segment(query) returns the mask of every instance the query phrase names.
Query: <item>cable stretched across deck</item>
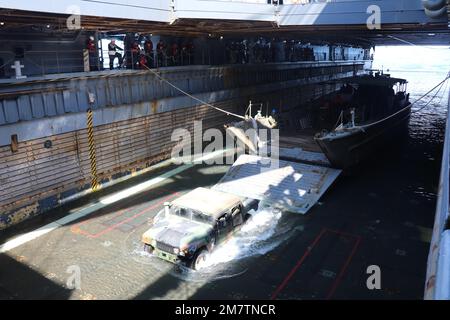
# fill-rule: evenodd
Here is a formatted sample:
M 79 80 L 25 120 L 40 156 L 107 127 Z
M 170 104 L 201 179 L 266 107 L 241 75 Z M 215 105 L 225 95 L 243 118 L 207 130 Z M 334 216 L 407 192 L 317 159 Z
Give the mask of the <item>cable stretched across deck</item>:
M 240 119 L 247 120 L 244 116 L 230 112 L 215 106 L 186 92 L 163 77 L 157 72 L 153 70 L 145 65 L 141 65 L 149 71 L 154 74 L 157 78 L 166 83 L 178 91 L 187 96 L 199 102 L 220 112 L 236 117 Z M 410 104 L 413 105 L 420 101 L 426 97 L 437 88 L 439 87 L 439 89 L 426 105 L 421 108 L 417 110 L 412 111 L 413 114 L 422 110 L 430 104 L 436 97 L 442 88 L 445 83 L 450 79 L 450 71 L 446 78 L 430 90 L 425 94 Z M 365 126 L 359 126 L 362 128 Z
M 175 85 L 166 79 L 162 77 L 159 73 L 155 71 L 143 64 L 142 65 L 142 66 L 155 75 L 157 78 L 166 83 L 178 91 L 187 96 L 201 103 L 218 111 L 244 120 L 246 119 L 244 116 L 230 112 L 226 110 L 222 109 L 202 100 L 188 93 Z

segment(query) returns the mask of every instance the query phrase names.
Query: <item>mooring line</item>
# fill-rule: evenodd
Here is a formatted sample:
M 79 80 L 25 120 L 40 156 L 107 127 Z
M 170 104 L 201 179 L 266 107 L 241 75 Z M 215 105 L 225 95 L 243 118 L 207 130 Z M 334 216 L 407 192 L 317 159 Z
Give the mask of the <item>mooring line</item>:
M 157 72 L 146 66 L 146 65 L 142 64 L 142 66 L 155 75 L 157 78 L 166 83 L 178 91 L 187 96 L 201 103 L 218 111 L 238 118 L 240 119 L 247 120 L 244 116 L 222 109 L 202 100 L 202 99 L 196 97 L 188 93 L 175 85 L 163 77 Z
M 412 105 L 416 104 L 416 103 L 426 97 L 437 88 L 439 87 L 439 89 L 437 91 L 429 101 L 422 107 L 418 109 L 411 112 L 412 113 L 416 113 L 422 110 L 430 105 L 431 103 L 437 96 L 446 82 L 450 79 L 450 72 L 449 72 L 446 78 L 438 84 L 425 94 L 418 99 L 416 100 L 412 103 L 410 104 Z

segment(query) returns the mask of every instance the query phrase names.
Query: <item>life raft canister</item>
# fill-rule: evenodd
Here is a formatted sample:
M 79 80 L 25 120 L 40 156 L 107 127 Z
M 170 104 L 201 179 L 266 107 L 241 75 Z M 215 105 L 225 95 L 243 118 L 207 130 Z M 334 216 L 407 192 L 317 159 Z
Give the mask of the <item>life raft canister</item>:
M 425 12 L 428 17 L 433 18 L 439 18 L 443 16 L 447 13 L 447 0 L 422 0 L 422 3 L 425 9 Z

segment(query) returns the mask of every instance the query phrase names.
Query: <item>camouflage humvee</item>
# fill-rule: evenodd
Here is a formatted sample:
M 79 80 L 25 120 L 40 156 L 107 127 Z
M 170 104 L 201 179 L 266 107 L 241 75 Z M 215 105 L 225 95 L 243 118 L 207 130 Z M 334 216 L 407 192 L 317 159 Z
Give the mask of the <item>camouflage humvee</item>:
M 160 258 L 175 263 L 182 263 L 196 270 L 200 269 L 206 258 L 208 253 L 212 251 L 217 244 L 227 238 L 242 225 L 249 216 L 247 209 L 255 208 L 257 201 L 247 200 L 231 194 L 204 188 L 198 188 L 169 203 L 165 203 L 165 208 L 155 218 L 152 227 L 143 234 L 142 239 L 146 251 L 154 254 Z

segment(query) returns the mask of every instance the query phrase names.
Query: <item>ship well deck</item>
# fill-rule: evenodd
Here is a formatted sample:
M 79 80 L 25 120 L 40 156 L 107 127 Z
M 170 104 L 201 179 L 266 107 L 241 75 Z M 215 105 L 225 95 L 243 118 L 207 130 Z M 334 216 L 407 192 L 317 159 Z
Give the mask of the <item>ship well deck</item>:
M 342 177 L 306 215 L 284 213 L 277 222 L 273 221 L 274 231 L 270 228 L 261 235 L 257 247 L 250 246 L 250 252 L 237 252 L 234 258 L 229 258 L 217 275 L 206 275 L 193 281 L 184 278 L 168 263 L 143 255 L 139 239 L 157 212 L 162 209 L 164 203 L 197 187 L 209 187 L 218 182 L 230 167 L 225 165 L 206 166 L 202 165 L 186 168 L 170 166 L 137 177 L 79 200 L 27 222 L 28 233 L 14 242 L 13 234 L 26 232 L 23 225 L 18 228 L 13 227 L 2 232 L 0 260 L 0 298 L 119 299 L 328 299 L 422 299 L 432 220 L 423 214 L 434 210 L 434 202 L 417 201 L 413 192 L 397 192 L 418 181 L 408 173 L 422 160 L 404 162 L 391 158 L 388 168 L 380 162 L 368 164 L 372 170 L 365 170 L 356 175 Z M 367 268 L 372 265 L 380 266 L 382 273 L 382 290 L 370 290 L 366 287 Z M 66 284 L 69 276 L 67 269 L 80 268 L 82 281 L 80 289 L 69 289 Z M 245 236 L 237 242 L 239 250 L 246 250 Z M 384 184 L 388 176 L 391 183 Z M 136 187 L 146 183 L 146 188 Z M 258 223 L 253 228 L 262 229 Z

